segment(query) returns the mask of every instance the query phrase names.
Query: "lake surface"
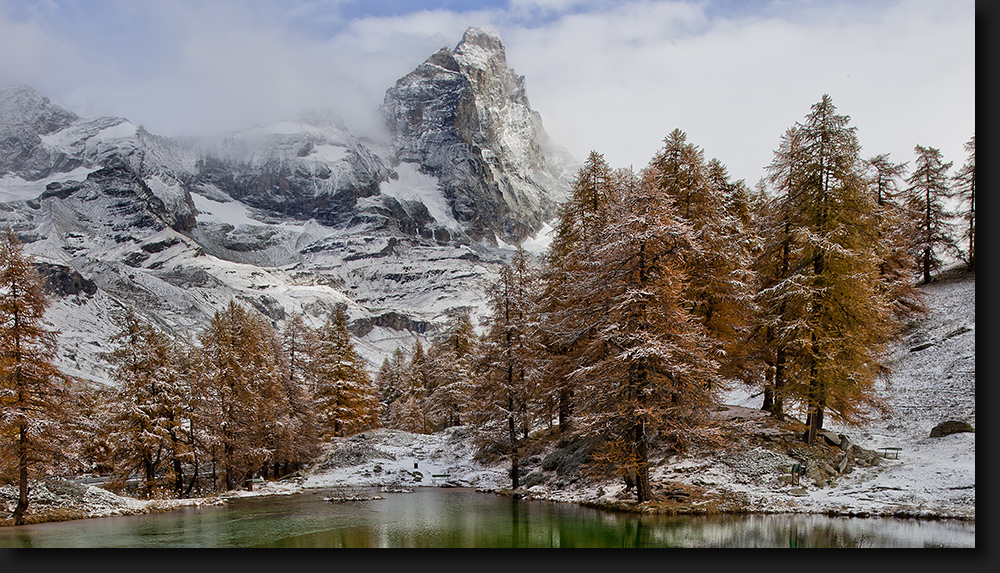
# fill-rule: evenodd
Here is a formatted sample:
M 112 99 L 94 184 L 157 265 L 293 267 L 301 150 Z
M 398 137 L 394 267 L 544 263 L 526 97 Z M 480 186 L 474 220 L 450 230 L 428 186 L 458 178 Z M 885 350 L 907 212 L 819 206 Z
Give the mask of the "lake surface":
M 521 500 L 459 488 L 418 488 L 412 493 L 380 493 L 380 500 L 330 502 L 323 499 L 330 491 L 318 490 L 295 495 L 233 499 L 224 506 L 186 508 L 159 514 L 91 519 L 0 528 L 0 547 L 121 548 L 221 547 L 346 548 L 503 548 L 552 547 L 583 548 L 656 547 L 739 548 L 808 547 L 976 547 L 974 522 L 846 518 L 804 515 L 730 516 L 643 516 L 610 512 L 560 503 Z

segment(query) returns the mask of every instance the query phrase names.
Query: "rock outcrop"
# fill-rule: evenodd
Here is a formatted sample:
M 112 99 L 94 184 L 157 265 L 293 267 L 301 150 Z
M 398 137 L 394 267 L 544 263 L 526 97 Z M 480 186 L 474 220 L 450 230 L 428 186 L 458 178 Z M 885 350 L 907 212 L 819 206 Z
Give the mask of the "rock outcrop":
M 974 428 L 969 423 L 956 420 L 949 420 L 936 425 L 930 432 L 929 437 L 933 438 L 946 436 L 951 434 L 965 432 L 975 432 Z

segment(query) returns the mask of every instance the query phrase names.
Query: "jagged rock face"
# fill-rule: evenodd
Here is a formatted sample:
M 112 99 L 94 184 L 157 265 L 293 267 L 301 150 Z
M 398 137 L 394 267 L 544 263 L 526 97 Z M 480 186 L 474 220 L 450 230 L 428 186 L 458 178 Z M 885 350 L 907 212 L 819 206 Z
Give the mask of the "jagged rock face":
M 321 223 L 336 226 L 350 225 L 359 212 L 358 199 L 378 195 L 380 183 L 388 179 L 391 173 L 381 159 L 354 137 L 349 134 L 337 118 L 315 112 L 303 117 L 301 121 L 268 126 L 233 134 L 210 148 L 207 154 L 199 163 L 194 189 L 211 192 L 212 187 L 252 207 L 302 220 L 314 219 Z
M 171 227 L 181 231 L 191 230 L 195 222 L 195 209 L 190 197 L 183 188 L 183 181 L 194 160 L 193 153 L 169 139 L 153 135 L 123 119 L 114 117 L 81 118 L 53 104 L 44 96 L 30 88 L 21 86 L 10 88 L 0 88 L 0 177 L 24 183 L 48 180 L 54 182 L 83 179 L 89 173 L 107 166 L 125 164 L 146 184 L 149 191 L 159 198 L 168 212 L 166 219 Z
M 76 250 L 72 245 L 73 231 L 81 231 L 101 242 L 120 244 L 138 240 L 147 235 L 157 233 L 168 227 L 172 217 L 159 197 L 155 196 L 140 176 L 119 158 L 111 158 L 107 166 L 91 172 L 84 181 L 51 182 L 36 199 L 7 205 L 7 213 L 3 218 L 19 235 L 22 242 L 31 243 L 42 240 L 48 240 L 72 256 Z M 51 236 L 53 218 L 62 223 L 56 237 Z
M 469 234 L 475 241 L 494 235 L 516 244 L 536 231 L 553 216 L 555 204 L 564 197 L 569 169 L 560 159 L 557 150 L 545 149 L 548 140 L 538 114 L 531 108 L 526 94 L 524 78 L 508 68 L 503 43 L 497 34 L 489 29 L 470 28 L 455 49 L 442 48 L 386 92 L 382 109 L 394 141 L 393 163 L 418 163 L 421 172 L 437 177 L 456 220 L 466 225 Z
M 85 278 L 76 271 L 68 266 L 50 263 L 35 263 L 35 267 L 43 283 L 43 292 L 48 296 L 65 297 L 75 295 L 93 296 L 97 291 L 97 286 L 93 281 Z
M 79 162 L 61 152 L 43 144 L 42 137 L 64 129 L 78 119 L 76 115 L 50 102 L 48 98 L 25 86 L 0 88 L 0 174 L 11 172 L 23 173 L 25 180 L 36 180 L 46 176 L 53 171 L 70 170 L 78 166 Z

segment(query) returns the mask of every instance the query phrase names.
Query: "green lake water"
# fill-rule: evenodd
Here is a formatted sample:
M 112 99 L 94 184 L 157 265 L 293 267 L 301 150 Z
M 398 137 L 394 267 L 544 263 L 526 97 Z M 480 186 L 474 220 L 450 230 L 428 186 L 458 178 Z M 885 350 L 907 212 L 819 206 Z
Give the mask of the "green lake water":
M 35 548 L 247 548 L 258 547 L 307 548 L 621 548 L 686 547 L 698 548 L 975 547 L 975 523 L 949 520 L 876 519 L 797 515 L 691 516 L 669 517 L 616 513 L 560 503 L 521 500 L 459 488 L 419 488 L 412 493 L 381 493 L 382 500 L 332 502 L 323 500 L 330 493 L 319 490 L 287 496 L 238 498 L 222 506 L 186 508 L 160 514 L 92 519 L 0 528 L 0 547 Z

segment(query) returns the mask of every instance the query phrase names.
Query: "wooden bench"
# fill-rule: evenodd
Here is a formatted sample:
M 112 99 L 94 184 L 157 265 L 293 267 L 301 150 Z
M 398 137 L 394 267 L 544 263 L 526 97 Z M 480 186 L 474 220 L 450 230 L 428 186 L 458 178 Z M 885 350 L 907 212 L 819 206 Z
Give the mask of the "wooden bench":
M 888 446 L 890 447 L 880 447 L 875 450 L 881 454 L 883 458 L 887 458 L 898 459 L 899 454 L 902 448 L 898 447 Z
M 791 478 L 793 484 L 799 484 L 799 476 L 805 474 L 805 468 L 801 463 L 796 463 L 791 466 L 790 470 Z
M 450 474 L 431 474 L 432 480 L 435 484 L 437 480 L 439 478 L 445 479 L 450 477 Z
M 252 491 L 254 484 L 260 484 L 264 483 L 264 479 L 260 477 L 254 477 L 256 478 L 247 479 L 244 483 L 245 490 Z

